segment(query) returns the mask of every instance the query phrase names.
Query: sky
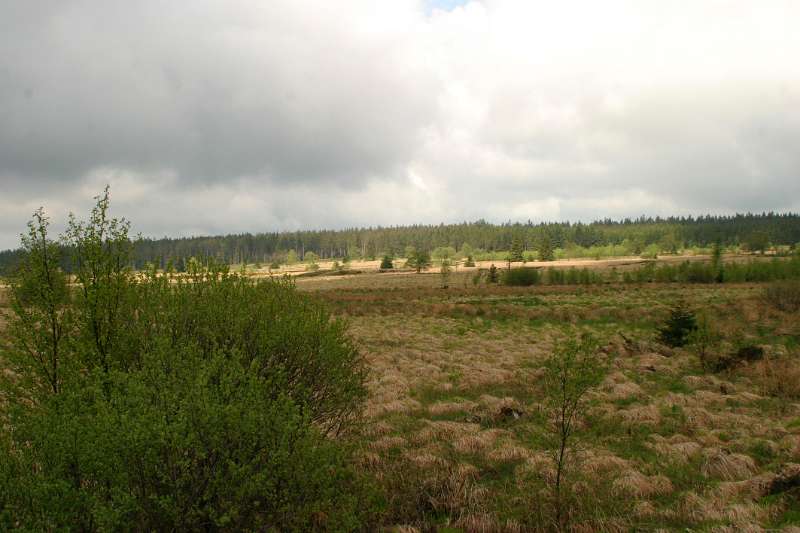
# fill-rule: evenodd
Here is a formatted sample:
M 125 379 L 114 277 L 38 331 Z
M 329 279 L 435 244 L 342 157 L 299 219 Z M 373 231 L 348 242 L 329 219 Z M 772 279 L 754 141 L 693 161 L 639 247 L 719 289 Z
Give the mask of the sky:
M 86 215 L 94 197 L 110 184 L 113 214 L 131 219 L 134 231 L 152 237 L 465 221 L 590 220 L 612 217 L 800 210 L 800 2 L 793 0 L 561 0 L 336 0 L 224 0 L 102 0 L 6 0 L 0 3 L 0 249 L 15 247 L 31 213 L 42 205 L 59 231 L 69 212 Z

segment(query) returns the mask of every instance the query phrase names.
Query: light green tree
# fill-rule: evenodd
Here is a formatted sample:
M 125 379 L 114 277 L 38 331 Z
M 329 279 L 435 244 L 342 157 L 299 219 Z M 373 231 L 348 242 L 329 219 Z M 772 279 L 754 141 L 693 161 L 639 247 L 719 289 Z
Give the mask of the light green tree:
M 581 417 L 585 414 L 587 393 L 594 387 L 601 383 L 606 373 L 606 364 L 599 354 L 597 340 L 589 335 L 580 335 L 575 331 L 567 331 L 566 335 L 557 342 L 554 351 L 546 361 L 544 377 L 545 401 L 549 415 L 552 444 L 551 450 L 556 466 L 556 477 L 553 488 L 556 521 L 559 530 L 567 529 L 566 502 L 571 492 L 570 474 L 575 452 L 574 442 L 577 436 L 577 428 Z

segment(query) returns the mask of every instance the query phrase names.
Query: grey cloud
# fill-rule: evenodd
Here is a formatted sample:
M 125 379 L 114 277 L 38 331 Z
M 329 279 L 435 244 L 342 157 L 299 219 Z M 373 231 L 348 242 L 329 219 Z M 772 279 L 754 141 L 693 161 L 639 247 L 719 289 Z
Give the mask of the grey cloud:
M 566 219 L 800 209 L 800 71 L 794 58 L 800 53 L 800 38 L 784 23 L 800 15 L 798 5 L 784 0 L 697 2 L 698 9 L 652 1 L 614 0 L 600 8 L 597 3 L 495 0 L 469 3 L 463 8 L 426 14 L 426 2 L 416 0 L 315 2 L 181 1 L 12 0 L 0 4 L 0 248 L 14 245 L 30 211 L 43 204 L 57 220 L 69 211 L 84 212 L 105 183 L 111 183 L 114 210 L 132 219 L 137 230 L 151 236 L 467 220 Z M 591 26 L 567 23 L 582 6 L 594 14 Z
M 320 6 L 323 16 L 309 17 L 292 2 L 194 2 L 189 4 L 111 0 L 102 2 L 12 2 L 14 8 L 4 8 L 0 30 L 0 174 L 20 174 L 43 180 L 54 177 L 80 176 L 96 166 L 111 165 L 140 170 L 173 169 L 186 178 L 220 182 L 256 173 L 277 180 L 333 180 L 345 185 L 356 185 L 369 175 L 392 173 L 407 160 L 418 142 L 417 132 L 431 121 L 435 110 L 435 81 L 424 71 L 406 62 L 397 39 L 391 35 L 359 35 L 352 27 L 352 21 Z

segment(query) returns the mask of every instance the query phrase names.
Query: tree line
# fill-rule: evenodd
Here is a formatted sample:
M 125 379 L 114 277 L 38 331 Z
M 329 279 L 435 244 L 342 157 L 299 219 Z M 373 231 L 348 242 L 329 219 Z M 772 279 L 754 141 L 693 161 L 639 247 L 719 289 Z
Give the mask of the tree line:
M 740 214 L 728 216 L 646 217 L 618 220 L 605 219 L 589 223 L 552 222 L 544 223 L 524 222 L 493 224 L 484 220 L 451 224 L 356 228 L 337 230 L 316 230 L 176 238 L 142 238 L 135 243 L 133 254 L 134 267 L 141 268 L 150 263 L 162 268 L 172 261 L 180 270 L 188 258 L 209 259 L 228 264 L 290 262 L 303 259 L 311 252 L 316 259 L 349 258 L 379 259 L 387 254 L 393 257 L 406 256 L 409 250 L 433 250 L 437 248 L 451 248 L 478 257 L 512 249 L 515 254 L 539 252 L 542 248 L 560 251 L 555 258 L 653 253 L 673 253 L 689 247 L 740 246 L 753 250 L 762 250 L 771 245 L 793 245 L 800 242 L 800 213 L 771 213 Z M 20 251 L 0 251 L 0 271 L 5 271 L 19 259 Z

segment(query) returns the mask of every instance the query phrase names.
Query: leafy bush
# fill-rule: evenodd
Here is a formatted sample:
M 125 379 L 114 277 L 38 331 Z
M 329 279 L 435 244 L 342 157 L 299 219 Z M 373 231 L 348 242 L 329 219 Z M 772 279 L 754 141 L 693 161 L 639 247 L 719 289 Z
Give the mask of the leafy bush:
M 511 286 L 531 286 L 539 283 L 539 271 L 535 268 L 528 268 L 524 267 L 506 270 L 502 278 L 503 284 Z
M 297 292 L 289 279 L 255 282 L 215 265 L 203 268 L 191 260 L 186 277 L 152 271 L 136 276 L 128 267 L 131 249 L 125 222 L 107 218 L 108 195 L 101 197 L 87 224 L 71 220 L 66 239 L 74 251 L 76 290 L 64 290 L 64 275 L 57 267 L 59 249 L 47 238 L 47 220 L 39 212 L 22 244 L 28 253 L 12 284 L 13 317 L 0 354 L 11 371 L 2 375 L 4 431 L 0 441 L 0 528 L 102 530 L 352 530 L 363 526 L 376 500 L 352 468 L 346 441 L 328 437 L 347 433 L 365 396 L 363 360 L 347 335 L 345 323 L 335 320 L 315 301 Z
M 697 323 L 695 315 L 684 303 L 679 303 L 671 309 L 670 314 L 664 325 L 659 330 L 659 340 L 666 345 L 673 347 L 680 347 L 686 345 L 689 341 L 691 334 L 697 330 Z

